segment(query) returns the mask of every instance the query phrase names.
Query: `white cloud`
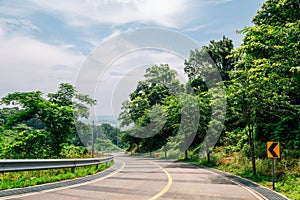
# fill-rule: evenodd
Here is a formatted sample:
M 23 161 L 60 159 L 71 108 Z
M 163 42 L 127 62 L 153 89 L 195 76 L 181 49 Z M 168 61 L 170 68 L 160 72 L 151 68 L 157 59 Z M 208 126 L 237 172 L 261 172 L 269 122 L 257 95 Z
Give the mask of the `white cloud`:
M 232 0 L 211 0 L 204 2 L 211 5 L 216 5 L 226 3 L 234 1 Z
M 159 50 L 141 49 L 122 56 L 115 60 L 99 79 L 98 81 L 98 85 L 95 91 L 95 97 L 99 102 L 95 110 L 95 115 L 108 115 L 113 114 L 116 119 L 121 110 L 121 104 L 129 98 L 129 94 L 135 89 L 139 81 L 144 79 L 144 75 L 146 71 L 146 69 L 154 65 L 166 64 L 168 63 L 171 69 L 175 70 L 178 74 L 177 78 L 183 83 L 187 82 L 188 77 L 184 73 L 184 59 L 173 53 L 166 51 Z
M 0 11 L 1 15 L 8 16 L 27 16 L 31 14 L 33 10 L 36 10 L 36 6 L 31 5 L 33 4 L 28 4 L 28 2 L 24 1 L 20 2 L 22 1 L 15 2 L 12 0 L 10 1 L 1 1 L 0 4 Z
M 50 1 L 46 0 L 29 0 L 33 3 L 45 11 L 59 17 L 69 25 L 78 26 L 86 26 L 98 24 L 102 24 L 117 25 L 131 23 L 143 23 L 141 24 L 150 23 L 170 27 L 176 27 L 184 22 L 186 20 L 182 15 L 188 13 L 189 0 L 162 0 L 158 1 L 148 0 L 135 0 L 131 1 L 119 0 L 107 0 L 103 1 L 91 0 L 78 0 L 68 1 L 54 0 Z
M 2 27 L 6 29 L 6 31 L 10 31 L 14 32 L 16 31 L 20 32 L 24 34 L 31 33 L 36 31 L 40 32 L 41 31 L 40 28 L 31 23 L 29 20 L 18 19 L 6 18 L 0 18 L 0 24 L 2 24 Z
M 125 32 L 115 37 L 112 35 L 103 41 L 89 56 L 82 68 L 77 79 L 76 86 L 80 92 L 88 94 L 97 99 L 99 103 L 97 107 L 96 111 L 104 114 L 115 113 L 119 113 L 120 106 L 123 100 L 127 99 L 130 92 L 132 92 L 137 83 L 142 78 L 146 68 L 154 65 L 164 64 L 168 63 L 172 67 L 178 71 L 180 79 L 186 82 L 187 78 L 183 70 L 184 59 L 188 57 L 190 50 L 198 47 L 198 44 L 190 38 L 178 32 L 169 29 L 155 28 L 145 28 Z
M 58 84 L 62 82 L 73 82 L 76 77 L 78 69 L 84 58 L 84 56 L 79 53 L 73 51 L 73 49 L 67 46 L 57 45 L 57 46 L 44 43 L 22 34 L 18 34 L 8 35 L 3 26 L 0 26 L 0 64 L 1 68 L 0 81 L 0 85 L 2 85 L 2 90 L 0 96 L 4 96 L 6 92 L 21 91 L 41 90 L 47 92 L 52 91 L 57 88 Z
M 201 29 L 203 29 L 209 26 L 209 24 L 202 24 L 194 27 L 183 29 L 182 32 L 190 32 L 197 31 Z
M 0 27 L 0 38 L 4 37 L 5 36 L 5 32 L 1 26 Z

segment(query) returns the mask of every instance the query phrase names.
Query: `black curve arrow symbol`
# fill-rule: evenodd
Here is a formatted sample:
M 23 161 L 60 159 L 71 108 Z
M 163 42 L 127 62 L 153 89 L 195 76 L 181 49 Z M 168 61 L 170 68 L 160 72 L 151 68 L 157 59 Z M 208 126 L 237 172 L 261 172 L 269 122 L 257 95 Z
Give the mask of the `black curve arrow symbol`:
M 278 156 L 274 151 L 274 150 L 278 144 L 279 143 L 273 142 L 275 143 L 272 143 L 270 147 L 269 146 L 268 150 L 273 157 L 278 157 Z

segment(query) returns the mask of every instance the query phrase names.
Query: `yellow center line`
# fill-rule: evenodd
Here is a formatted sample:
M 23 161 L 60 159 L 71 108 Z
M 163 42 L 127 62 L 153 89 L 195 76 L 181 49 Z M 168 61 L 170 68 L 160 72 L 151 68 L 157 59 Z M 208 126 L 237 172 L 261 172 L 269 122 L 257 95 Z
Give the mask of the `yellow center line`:
M 171 186 L 173 181 L 172 178 L 172 177 L 168 171 L 157 164 L 157 163 L 153 163 L 158 167 L 166 174 L 168 178 L 168 182 L 166 186 L 158 193 L 152 197 L 147 200 L 155 200 L 157 199 L 167 192 Z

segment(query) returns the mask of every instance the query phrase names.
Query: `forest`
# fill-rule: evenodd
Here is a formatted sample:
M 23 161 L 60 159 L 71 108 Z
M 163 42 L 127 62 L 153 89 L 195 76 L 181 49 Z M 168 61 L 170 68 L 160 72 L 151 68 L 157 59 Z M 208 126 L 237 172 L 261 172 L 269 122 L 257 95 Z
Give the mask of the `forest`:
M 253 174 L 256 174 L 255 158 L 266 158 L 266 141 L 280 141 L 283 155 L 299 157 L 300 127 L 299 118 L 300 92 L 300 69 L 299 26 L 300 14 L 294 10 L 299 8 L 299 1 L 266 1 L 261 9 L 253 19 L 254 26 L 245 28 L 238 33 L 244 34 L 243 42 L 238 48 L 234 48 L 233 41 L 225 36 L 219 41 L 212 40 L 208 45 L 199 49 L 191 50 L 189 58 L 184 63 L 184 69 L 189 78 L 188 84 L 181 84 L 176 78 L 176 72 L 167 64 L 147 68 L 144 78 L 130 95 L 130 100 L 124 102 L 120 116 L 121 126 L 132 126 L 122 138 L 128 143 L 128 149 L 137 152 L 151 152 L 163 148 L 183 148 L 185 152 L 185 159 L 189 159 L 187 151 L 195 152 L 209 142 L 204 142 L 207 135 L 212 139 L 220 133 L 220 137 L 216 145 L 237 150 L 245 150 L 251 158 Z M 209 145 L 205 151 L 209 163 L 211 149 Z M 187 145 L 180 145 L 181 142 L 191 144 Z M 200 116 L 195 117 L 195 113 L 199 113 Z

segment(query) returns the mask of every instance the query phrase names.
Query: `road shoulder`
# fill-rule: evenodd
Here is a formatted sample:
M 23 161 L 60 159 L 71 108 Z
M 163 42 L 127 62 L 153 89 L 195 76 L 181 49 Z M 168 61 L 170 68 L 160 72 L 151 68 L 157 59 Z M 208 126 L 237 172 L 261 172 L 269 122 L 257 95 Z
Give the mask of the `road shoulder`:
M 107 169 L 96 174 L 78 178 L 73 179 L 69 180 L 65 180 L 52 183 L 48 183 L 34 186 L 31 186 L 23 188 L 19 188 L 4 190 L 0 191 L 0 196 L 1 200 L 3 196 L 8 198 L 4 198 L 7 199 L 10 197 L 17 195 L 24 195 L 45 191 L 50 191 L 56 189 L 64 188 L 69 187 L 73 187 L 93 181 L 106 178 L 113 174 L 117 173 L 123 167 L 123 163 L 117 160 L 115 160 L 115 162 L 113 166 Z
M 264 199 L 269 199 L 284 200 L 288 200 L 290 199 L 281 194 L 271 190 L 265 187 L 251 181 L 235 175 L 225 172 L 215 169 L 200 165 L 193 163 L 189 163 L 200 168 L 202 168 L 226 178 L 233 182 L 238 184 L 247 188 Z M 182 162 L 184 161 L 179 161 Z

